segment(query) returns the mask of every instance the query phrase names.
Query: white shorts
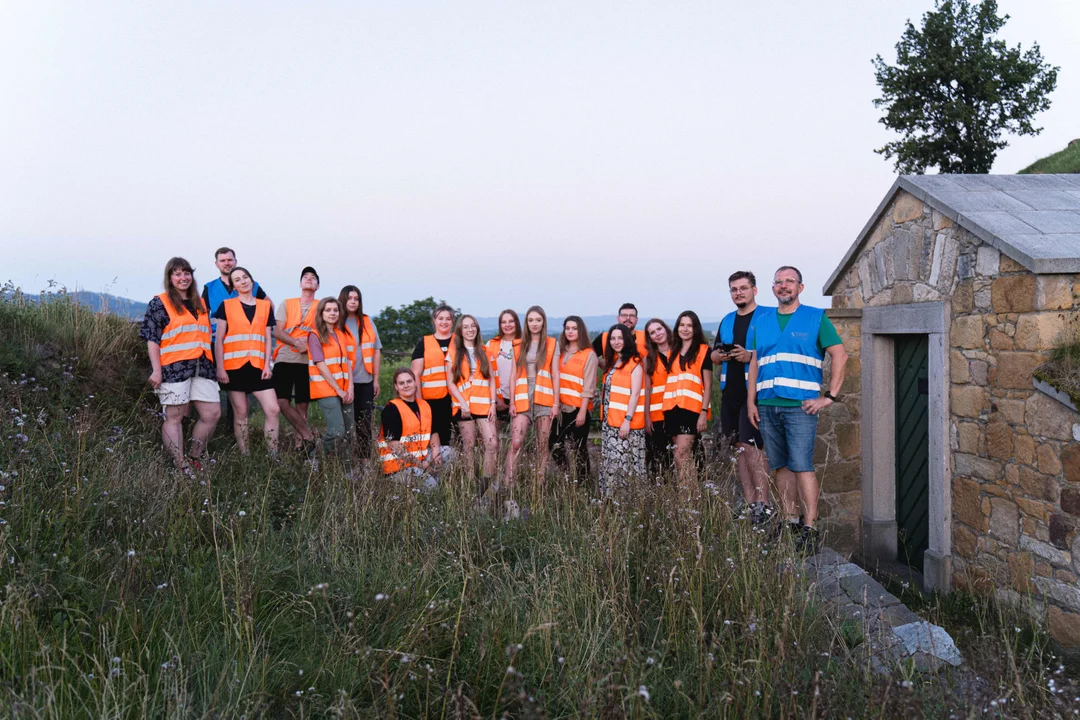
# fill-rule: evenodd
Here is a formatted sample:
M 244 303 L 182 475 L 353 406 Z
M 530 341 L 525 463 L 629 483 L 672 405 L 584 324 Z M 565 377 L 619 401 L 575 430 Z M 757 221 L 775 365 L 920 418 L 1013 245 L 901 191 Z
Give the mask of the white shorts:
M 218 383 L 210 379 L 198 377 L 194 377 L 184 381 L 173 383 L 162 383 L 155 391 L 160 401 L 163 406 L 174 406 L 185 405 L 192 401 L 201 402 L 208 402 L 218 404 L 220 400 Z

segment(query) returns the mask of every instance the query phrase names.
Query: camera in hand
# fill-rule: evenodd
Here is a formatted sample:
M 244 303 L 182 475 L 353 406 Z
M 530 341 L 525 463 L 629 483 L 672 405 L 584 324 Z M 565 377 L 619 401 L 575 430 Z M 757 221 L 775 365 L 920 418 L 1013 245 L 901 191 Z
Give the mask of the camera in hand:
M 722 353 L 731 353 L 736 349 L 736 345 L 732 343 L 721 343 L 718 348 Z

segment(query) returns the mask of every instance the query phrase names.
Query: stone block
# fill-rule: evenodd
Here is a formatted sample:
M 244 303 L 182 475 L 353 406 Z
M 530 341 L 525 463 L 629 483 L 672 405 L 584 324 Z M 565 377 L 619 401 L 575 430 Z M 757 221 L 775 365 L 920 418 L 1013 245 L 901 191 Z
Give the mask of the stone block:
M 1024 401 L 1017 399 L 1001 399 L 995 401 L 996 410 L 1000 415 L 1002 420 L 1012 425 L 1022 425 L 1024 422 Z
M 1061 490 L 1060 500 L 1061 510 L 1074 516 L 1080 517 L 1080 489 L 1068 487 Z
M 1064 476 L 1067 481 L 1073 483 L 1080 483 L 1080 444 L 1070 444 L 1061 451 L 1060 458 L 1062 463 Z
M 1027 389 L 1032 387 L 1033 371 L 1047 359 L 1039 353 L 1025 352 L 1000 352 L 998 356 L 997 368 L 991 372 L 991 379 L 994 386 L 1001 389 Z
M 953 414 L 960 417 L 977 418 L 987 409 L 988 401 L 988 394 L 983 388 L 973 385 L 965 385 L 961 386 L 953 386 L 950 391 L 950 403 Z
M 936 661 L 940 661 L 953 666 L 959 666 L 963 661 L 960 653 L 952 639 L 944 629 L 925 621 L 921 621 L 895 627 L 893 631 L 903 643 L 908 653 L 912 655 L 924 654 Z M 936 669 L 938 663 L 931 663 L 930 669 Z
M 977 455 L 982 454 L 983 450 L 983 437 L 981 428 L 978 423 L 970 422 L 962 422 L 957 424 L 957 449 L 962 453 Z
M 1080 419 L 1079 415 L 1059 402 L 1040 392 L 1035 392 L 1027 399 L 1025 407 L 1025 419 L 1030 435 L 1068 441 L 1072 438 L 1072 425 Z
M 985 326 L 981 315 L 968 315 L 966 316 L 958 317 L 953 321 L 950 331 L 950 344 L 954 347 L 969 349 L 981 349 L 985 347 L 985 341 L 984 337 Z
M 990 500 L 991 508 L 989 531 L 992 536 L 1007 543 L 1015 544 L 1019 536 L 1019 511 L 1015 503 L 1001 498 L 994 498 Z
M 1067 310 L 1073 308 L 1073 289 L 1072 276 L 1066 275 L 1038 275 L 1036 282 L 1036 295 L 1035 304 L 1037 309 L 1044 310 Z
M 893 208 L 892 218 L 894 223 L 899 224 L 922 218 L 924 210 L 923 202 L 909 193 L 902 191 L 898 195 Z
M 954 474 L 980 479 L 990 482 L 997 482 L 1002 479 L 1003 467 L 1000 462 L 964 453 L 954 453 Z
M 1048 609 L 1048 623 L 1051 636 L 1065 648 L 1074 648 L 1080 646 L 1080 614 L 1063 610 L 1051 605 Z
M 1071 523 L 1064 514 L 1055 513 L 1051 515 L 1048 527 L 1049 541 L 1052 545 L 1061 549 L 1066 549 L 1068 546 L 1068 537 L 1072 531 L 1073 527 Z
M 1062 471 L 1062 465 L 1056 449 L 1053 445 L 1046 443 L 1039 446 L 1037 451 L 1038 465 L 1039 472 L 1049 475 L 1059 475 Z
M 910 284 L 904 283 L 893 285 L 892 292 L 891 304 L 911 304 L 914 300 L 913 288 Z
M 829 444 L 819 433 L 814 440 L 814 445 L 812 457 L 813 464 L 818 465 L 823 465 L 829 460 Z
M 984 277 L 994 277 L 998 275 L 1000 271 L 1000 259 L 1001 255 L 998 249 L 988 245 L 983 245 L 977 248 L 976 263 L 976 275 Z
M 1075 611 L 1080 611 L 1080 589 L 1075 588 L 1056 581 L 1050 578 L 1038 577 L 1034 581 L 1038 589 L 1045 597 L 1070 610 Z
M 1030 498 L 1057 503 L 1058 497 L 1058 484 L 1056 478 L 1044 475 L 1027 466 L 1021 466 L 1019 470 L 1019 484 L 1024 493 Z
M 1068 322 L 1065 313 L 1032 313 L 1021 315 L 1017 321 L 1016 332 L 1014 339 L 1016 348 L 1021 350 L 1042 351 L 1049 350 L 1055 347 L 1066 334 L 1068 326 Z
M 1017 461 L 1023 464 L 1030 465 L 1034 463 L 1035 459 L 1035 444 L 1033 439 L 1028 435 L 1016 435 L 1013 440 L 1014 450 L 1014 456 Z
M 950 350 L 950 378 L 952 383 L 957 384 L 966 384 L 970 382 L 971 378 L 968 364 L 968 360 L 964 357 L 962 353 L 956 350 Z
M 952 295 L 952 308 L 954 315 L 962 315 L 974 311 L 974 291 L 972 281 L 966 280 L 958 284 Z
M 836 425 L 835 430 L 837 448 L 842 458 L 848 459 L 858 456 L 861 450 L 861 425 L 858 423 L 844 423 Z
M 1001 254 L 999 270 L 1001 273 L 1026 272 L 1026 268 L 1021 264 L 1004 254 Z
M 986 430 L 987 453 L 990 457 L 1003 460 L 1009 459 L 1013 454 L 1013 432 L 1010 426 L 1003 422 L 993 421 L 988 424 Z
M 953 482 L 953 511 L 960 522 L 978 531 L 983 532 L 987 531 L 989 519 L 983 512 L 980 493 L 980 486 L 978 482 L 968 479 L 956 477 Z
M 991 349 L 999 351 L 1004 350 L 1012 350 L 1014 347 L 1014 341 L 1007 333 L 997 328 L 991 328 L 989 331 L 989 341 Z
M 953 227 L 953 222 L 950 218 L 936 210 L 933 210 L 932 215 L 932 226 L 935 231 L 939 231 Z
M 847 462 L 833 462 L 828 465 L 821 474 L 821 492 L 826 493 L 837 493 L 853 491 L 861 487 L 861 467 L 859 462 L 855 461 Z
M 1035 309 L 1036 285 L 1036 276 L 1032 274 L 1020 274 L 999 277 L 994 280 L 991 286 L 991 306 L 996 313 L 1023 313 L 1030 312 Z
M 1026 593 L 1033 589 L 1034 561 L 1030 554 L 1025 552 L 1010 553 L 1008 557 L 1009 579 L 1011 587 L 1019 593 Z
M 861 492 L 857 490 L 848 492 L 822 495 L 820 500 L 821 504 L 820 517 L 825 518 L 831 518 L 835 520 L 839 518 L 859 517 L 861 513 Z
M 1020 547 L 1025 550 L 1029 551 L 1043 560 L 1054 565 L 1061 566 L 1066 566 L 1070 564 L 1070 559 L 1069 554 L 1062 551 L 1047 543 L 1025 535 L 1020 540 Z
M 1051 512 L 1051 506 L 1042 501 L 1032 499 L 1023 497 L 1016 497 L 1015 500 L 1022 514 L 1022 520 L 1025 516 L 1037 519 L 1039 521 L 1044 523 L 1048 522 Z
M 987 361 L 979 360 L 971 360 L 969 364 L 969 371 L 972 383 L 976 385 L 986 387 L 989 383 L 989 366 Z

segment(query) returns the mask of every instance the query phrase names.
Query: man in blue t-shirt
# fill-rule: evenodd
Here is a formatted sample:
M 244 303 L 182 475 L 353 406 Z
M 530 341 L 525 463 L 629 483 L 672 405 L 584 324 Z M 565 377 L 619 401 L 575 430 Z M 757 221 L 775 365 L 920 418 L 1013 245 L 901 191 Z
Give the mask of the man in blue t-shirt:
M 819 412 L 837 400 L 844 380 L 847 355 L 833 324 L 821 309 L 799 304 L 799 296 L 804 289 L 801 272 L 796 268 L 784 265 L 774 274 L 773 289 L 779 305 L 775 310 L 759 308 L 748 331 L 747 346 L 752 352 L 749 374 L 747 412 L 749 420 L 761 429 L 770 468 L 776 472 L 776 480 L 786 521 L 778 527 L 796 531 L 796 548 L 809 554 L 816 553 L 820 542 L 817 528 L 819 485 L 812 459 Z M 830 384 L 821 396 L 823 381 L 822 362 L 827 353 L 831 361 Z

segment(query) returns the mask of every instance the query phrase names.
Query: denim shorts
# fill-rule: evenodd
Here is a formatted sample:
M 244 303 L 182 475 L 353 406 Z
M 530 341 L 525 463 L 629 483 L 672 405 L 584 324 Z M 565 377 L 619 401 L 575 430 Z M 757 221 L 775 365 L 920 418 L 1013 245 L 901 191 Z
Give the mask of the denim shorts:
M 786 407 L 759 405 L 760 423 L 760 430 L 763 437 L 770 470 L 774 471 L 785 467 L 793 472 L 814 472 L 813 457 L 814 444 L 818 423 L 818 416 L 808 414 L 800 407 Z

